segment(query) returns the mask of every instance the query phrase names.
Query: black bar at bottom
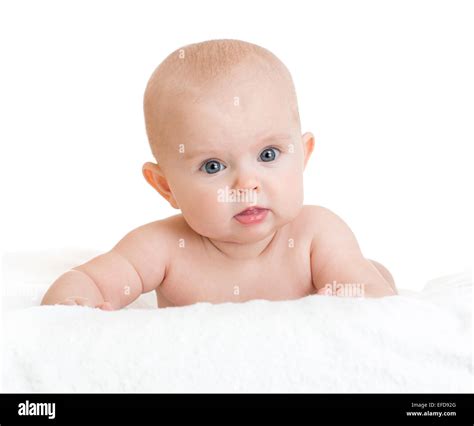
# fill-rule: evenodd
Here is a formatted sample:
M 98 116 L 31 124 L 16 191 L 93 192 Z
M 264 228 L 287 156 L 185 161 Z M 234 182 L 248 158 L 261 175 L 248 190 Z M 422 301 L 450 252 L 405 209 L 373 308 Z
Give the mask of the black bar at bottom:
M 156 424 L 289 424 L 293 425 L 302 424 L 334 425 L 338 424 L 417 425 L 474 425 L 473 394 L 0 394 L 0 426 L 32 424 L 70 425 L 111 424 L 128 424 L 133 425 Z

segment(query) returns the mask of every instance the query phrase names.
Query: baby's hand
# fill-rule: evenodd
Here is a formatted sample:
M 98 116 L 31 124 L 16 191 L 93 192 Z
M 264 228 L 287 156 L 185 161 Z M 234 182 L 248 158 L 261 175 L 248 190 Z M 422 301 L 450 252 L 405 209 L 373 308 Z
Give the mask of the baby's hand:
M 363 287 L 361 288 L 355 287 L 351 285 L 346 286 L 342 284 L 336 285 L 327 284 L 316 292 L 317 295 L 327 296 L 350 297 L 359 297 L 363 296 Z
M 316 294 L 318 295 L 327 296 L 332 296 L 333 294 L 332 287 L 329 285 L 327 285 L 318 290 Z
M 95 305 L 90 303 L 89 299 L 83 297 L 75 296 L 73 297 L 69 297 L 63 301 L 58 304 L 63 305 L 70 305 L 85 306 L 94 308 L 98 308 L 103 310 L 112 311 L 114 310 L 110 302 L 106 302 L 100 303 Z

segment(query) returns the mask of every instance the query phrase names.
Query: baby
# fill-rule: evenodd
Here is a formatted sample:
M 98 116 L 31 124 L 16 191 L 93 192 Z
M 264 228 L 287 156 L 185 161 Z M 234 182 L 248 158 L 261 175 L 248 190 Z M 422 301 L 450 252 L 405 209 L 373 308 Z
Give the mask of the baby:
M 143 294 L 155 290 L 159 307 L 181 306 L 202 302 L 216 303 L 249 301 L 254 299 L 279 300 L 296 299 L 313 294 L 323 295 L 379 297 L 397 295 L 393 277 L 383 265 L 364 257 L 350 228 L 333 212 L 323 207 L 303 204 L 303 172 L 314 148 L 314 136 L 310 133 L 301 133 L 296 94 L 290 73 L 276 56 L 262 47 L 238 40 L 213 40 L 186 46 L 170 54 L 151 75 L 144 96 L 144 112 L 148 138 L 156 164 L 148 162 L 143 166 L 143 176 L 180 214 L 140 226 L 127 234 L 110 250 L 63 274 L 53 283 L 44 296 L 42 304 L 76 304 L 111 310 L 123 308 Z

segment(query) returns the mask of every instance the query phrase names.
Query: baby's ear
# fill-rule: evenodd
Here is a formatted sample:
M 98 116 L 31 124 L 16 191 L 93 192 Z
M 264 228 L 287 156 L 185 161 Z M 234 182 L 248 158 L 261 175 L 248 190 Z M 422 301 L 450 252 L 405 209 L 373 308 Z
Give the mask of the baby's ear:
M 303 148 L 304 154 L 304 169 L 313 151 L 315 142 L 313 134 L 309 132 L 307 132 L 302 135 Z
M 159 165 L 150 162 L 146 162 L 142 168 L 142 172 L 147 182 L 157 191 L 170 203 L 173 208 L 179 209 L 175 199 L 172 193 L 166 178 L 163 173 Z

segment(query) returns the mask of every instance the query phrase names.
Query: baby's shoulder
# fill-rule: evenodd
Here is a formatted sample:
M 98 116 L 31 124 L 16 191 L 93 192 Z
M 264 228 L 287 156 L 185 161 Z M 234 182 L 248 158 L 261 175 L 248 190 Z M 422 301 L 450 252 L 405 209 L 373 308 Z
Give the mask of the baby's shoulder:
M 304 211 L 302 213 L 307 231 L 311 236 L 312 241 L 311 245 L 313 249 L 317 246 L 320 250 L 323 247 L 343 247 L 344 245 L 353 244 L 355 240 L 354 234 L 346 222 L 338 215 L 326 207 L 310 205 L 312 206 L 304 206 Z M 320 251 L 320 253 L 325 251 Z
M 317 205 L 304 205 L 301 212 L 297 219 L 299 224 L 313 228 L 313 227 L 317 228 L 323 223 L 330 221 L 332 217 L 336 216 L 334 212 L 325 207 Z
M 309 234 L 314 238 L 318 237 L 322 232 L 327 231 L 332 228 L 335 224 L 341 220 L 337 214 L 325 207 L 317 205 L 304 205 L 297 219 L 297 228 L 304 230 L 305 234 Z
M 183 214 L 178 214 L 166 218 L 147 223 L 135 229 L 134 232 L 141 234 L 146 238 L 154 239 L 157 238 L 168 240 L 170 239 L 175 240 L 181 237 L 189 237 L 192 232 L 192 230 L 184 219 Z
M 182 222 L 177 215 L 143 224 L 131 230 L 119 241 L 118 245 L 131 251 L 135 250 L 140 252 L 146 249 L 154 251 L 160 247 L 169 246 L 173 244 L 173 241 L 177 241 L 179 235 L 185 235 L 185 230 Z

